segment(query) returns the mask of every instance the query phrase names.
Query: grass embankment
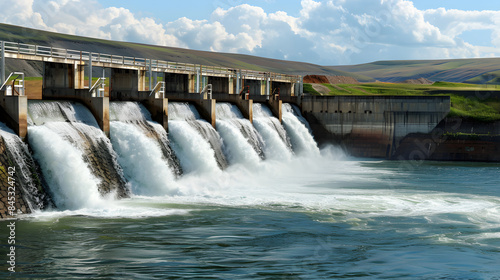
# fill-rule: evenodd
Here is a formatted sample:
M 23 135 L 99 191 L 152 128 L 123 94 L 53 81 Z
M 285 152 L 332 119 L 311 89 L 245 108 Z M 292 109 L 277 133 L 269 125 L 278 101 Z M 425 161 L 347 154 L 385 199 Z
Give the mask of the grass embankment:
M 483 122 L 490 122 L 500 120 L 500 100 L 498 97 L 500 94 L 500 86 L 496 85 L 481 85 L 460 83 L 440 82 L 429 85 L 386 83 L 343 84 L 332 85 L 330 84 L 321 84 L 330 90 L 329 95 L 389 95 L 418 96 L 441 95 L 449 95 L 451 99 L 451 109 L 448 117 L 455 116 L 472 119 Z M 304 84 L 304 92 L 315 95 L 320 95 L 311 84 Z M 496 98 L 492 95 L 498 96 Z

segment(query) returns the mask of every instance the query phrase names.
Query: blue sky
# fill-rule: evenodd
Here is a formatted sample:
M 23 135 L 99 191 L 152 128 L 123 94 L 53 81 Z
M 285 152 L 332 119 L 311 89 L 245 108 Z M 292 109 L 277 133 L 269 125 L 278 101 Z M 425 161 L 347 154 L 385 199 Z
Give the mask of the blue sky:
M 462 58 L 500 56 L 500 1 L 406 0 L 309 0 L 295 1 L 273 0 L 256 0 L 252 1 L 236 0 L 133 1 L 129 0 L 5 0 L 0 3 L 0 22 L 71 34 L 108 39 L 212 51 L 248 54 L 272 58 L 301 61 L 324 65 L 355 64 L 383 60 Z

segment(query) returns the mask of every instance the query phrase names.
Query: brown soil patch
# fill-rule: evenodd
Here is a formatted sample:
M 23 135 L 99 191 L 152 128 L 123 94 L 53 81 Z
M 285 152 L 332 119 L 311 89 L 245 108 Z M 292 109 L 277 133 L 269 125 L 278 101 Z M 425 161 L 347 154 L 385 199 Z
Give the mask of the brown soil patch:
M 304 83 L 316 84 L 329 83 L 329 82 L 326 76 L 322 75 L 308 75 L 304 77 L 303 80 Z
M 42 99 L 42 93 L 43 81 L 41 80 L 27 80 L 29 81 L 25 81 L 25 92 L 28 97 L 28 99 Z

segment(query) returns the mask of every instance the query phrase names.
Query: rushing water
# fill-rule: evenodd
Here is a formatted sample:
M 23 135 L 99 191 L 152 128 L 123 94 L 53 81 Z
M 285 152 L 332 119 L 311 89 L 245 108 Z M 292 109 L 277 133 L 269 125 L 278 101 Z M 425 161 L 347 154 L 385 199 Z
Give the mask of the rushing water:
M 147 137 L 140 137 L 139 129 L 123 119 L 114 123 L 116 131 L 126 142 L 120 144 L 112 142 L 121 165 L 138 163 L 136 170 L 123 169 L 137 185 L 130 197 L 122 200 L 89 196 L 93 188 L 80 196 L 86 203 L 66 210 L 40 211 L 20 217 L 16 222 L 16 273 L 12 277 L 39 279 L 375 279 L 497 279 L 500 275 L 500 178 L 500 164 L 378 161 L 350 158 L 333 146 L 318 149 L 308 131 L 307 124 L 294 112 L 294 108 L 285 106 L 283 118 L 285 129 L 273 132 L 275 120 L 267 120 L 263 107 L 255 125 L 261 136 L 266 157 L 263 161 L 244 136 L 241 149 L 254 153 L 256 160 L 243 161 L 245 152 L 229 158 L 228 167 L 221 171 L 212 147 L 184 117 L 197 112 L 191 108 L 179 105 L 174 108 L 183 117 L 169 122 L 169 138 L 185 172 L 182 176 L 173 176 L 158 144 Z M 52 137 L 54 142 L 62 151 L 53 161 L 68 161 L 78 156 L 69 154 L 79 152 L 49 129 L 38 133 Z M 85 179 L 90 175 L 80 171 L 68 187 L 93 185 Z M 3 255 L 7 253 L 7 221 L 0 221 Z M 272 145 L 289 154 L 282 158 L 267 152 Z M 0 277 L 7 278 L 8 263 L 2 261 Z M 227 142 L 231 134 L 221 132 L 221 142 Z M 227 155 L 232 144 L 219 145 Z M 149 191 L 141 192 L 139 186 L 143 186 Z
M 110 136 L 114 149 L 118 155 L 118 160 L 124 171 L 125 176 L 129 181 L 133 193 L 144 195 L 167 194 L 172 194 L 176 192 L 176 188 L 170 184 L 175 178 L 181 174 L 181 169 L 177 158 L 173 153 L 171 149 L 167 134 L 161 125 L 152 121 L 149 112 L 142 106 L 134 102 L 112 102 L 110 105 Z M 150 176 L 153 169 L 157 176 Z
M 217 130 L 224 140 L 227 150 L 226 154 L 229 162 L 233 164 L 238 163 L 255 165 L 262 159 L 264 158 L 263 143 L 263 139 L 249 120 L 244 118 L 237 106 L 227 103 L 217 103 L 217 110 L 216 114 L 217 118 Z
M 218 172 L 218 170 L 227 167 L 227 162 L 223 150 L 223 143 L 220 136 L 210 123 L 201 118 L 194 105 L 186 103 L 169 102 L 168 106 L 169 114 L 169 130 L 171 131 L 172 147 L 180 159 L 181 165 L 186 172 L 196 172 L 200 173 L 211 172 Z

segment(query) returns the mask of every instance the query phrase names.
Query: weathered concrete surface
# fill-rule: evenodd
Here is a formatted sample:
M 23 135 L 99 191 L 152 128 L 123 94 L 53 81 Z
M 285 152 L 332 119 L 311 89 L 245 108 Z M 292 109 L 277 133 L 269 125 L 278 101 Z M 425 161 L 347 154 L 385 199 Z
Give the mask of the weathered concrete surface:
M 5 96 L 4 91 L 0 91 L 0 110 L 0 114 L 6 121 L 8 126 L 12 128 L 16 134 L 24 140 L 26 136 L 27 132 L 27 96 Z
M 226 77 L 216 77 L 208 76 L 207 78 L 208 80 L 207 84 L 212 84 L 212 92 L 215 93 L 228 93 L 230 88 L 230 79 Z
M 247 89 L 251 95 L 261 95 L 265 93 L 265 81 L 257 80 L 245 79 L 244 82 L 243 86 L 244 92 L 247 92 Z M 262 86 L 264 83 L 264 87 Z
M 186 74 L 166 73 L 164 73 L 165 91 L 168 92 L 181 92 L 185 93 L 189 92 L 191 87 L 190 85 L 194 83 L 195 82 L 190 79 L 190 75 Z
M 115 94 L 122 94 L 120 93 L 129 94 L 136 94 L 139 90 L 140 84 L 139 86 L 139 81 L 142 77 L 140 71 L 136 70 L 122 69 L 112 68 L 110 78 L 110 95 Z M 143 85 L 145 82 L 143 80 Z
M 334 143 L 342 145 L 351 155 L 360 157 L 391 158 L 404 137 L 411 133 L 430 133 L 444 117 L 448 114 L 450 106 L 450 98 L 443 96 L 435 97 L 419 96 L 304 96 L 302 100 L 302 111 L 305 118 L 309 121 L 315 137 L 319 143 Z
M 49 62 L 43 62 L 43 88 L 75 88 L 75 82 L 77 82 L 76 85 L 80 85 L 81 83 L 75 79 L 79 76 L 75 74 L 75 67 L 70 64 L 55 63 Z M 77 72 L 78 75 L 82 73 Z

